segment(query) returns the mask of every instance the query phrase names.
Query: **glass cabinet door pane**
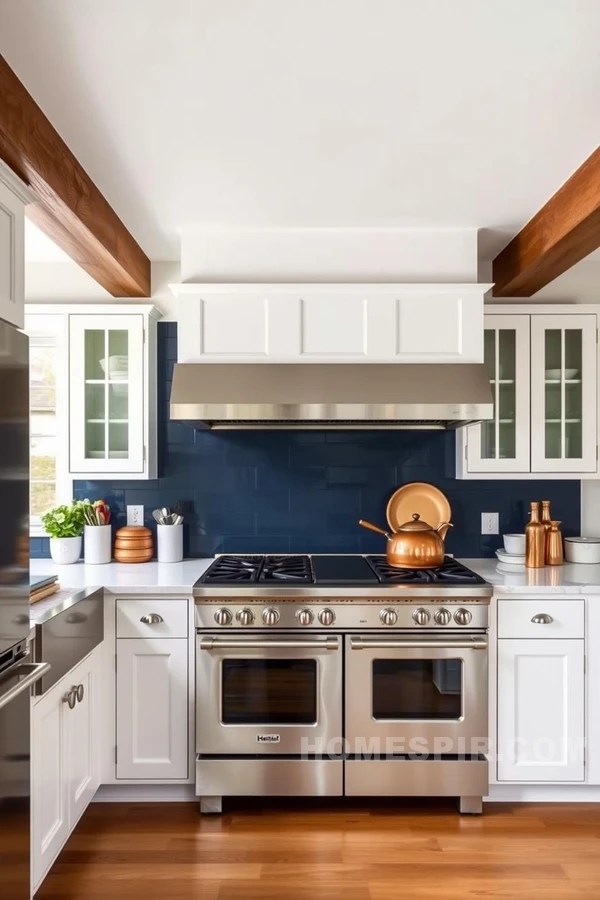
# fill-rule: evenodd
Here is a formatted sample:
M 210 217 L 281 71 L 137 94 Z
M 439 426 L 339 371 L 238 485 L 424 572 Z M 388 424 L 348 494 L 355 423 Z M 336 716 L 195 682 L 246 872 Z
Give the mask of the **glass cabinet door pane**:
M 129 336 L 126 330 L 111 330 L 108 333 L 108 364 L 109 376 L 111 380 L 127 380 L 128 376 L 129 359 L 128 348 L 128 340 Z
M 435 660 L 431 659 L 388 659 L 373 660 L 372 677 L 372 717 L 377 720 L 404 720 L 459 719 L 462 714 L 462 659 Z
M 583 452 L 582 411 L 582 330 L 568 329 L 565 332 L 565 370 L 564 374 L 565 386 L 565 458 L 580 458 Z
M 583 451 L 582 404 L 582 368 L 583 362 L 582 333 L 581 329 L 548 329 L 545 333 L 544 409 L 545 413 L 545 455 L 547 459 L 581 458 Z
M 494 401 L 494 419 L 483 423 L 481 427 L 481 458 L 486 459 L 514 459 L 516 455 L 516 331 L 512 329 L 486 329 L 484 336 L 484 360 L 488 373 Z
M 86 381 L 93 380 L 104 380 L 105 376 L 103 366 L 106 355 L 106 331 L 97 329 L 90 329 L 85 331 L 85 377 Z

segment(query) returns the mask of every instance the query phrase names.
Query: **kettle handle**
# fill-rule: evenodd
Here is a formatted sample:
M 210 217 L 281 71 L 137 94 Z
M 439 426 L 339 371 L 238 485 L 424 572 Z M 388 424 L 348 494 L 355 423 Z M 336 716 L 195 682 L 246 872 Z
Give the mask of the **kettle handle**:
M 390 534 L 379 527 L 365 520 L 359 520 L 359 524 L 363 527 L 376 533 L 380 534 L 384 536 L 389 540 L 391 536 Z

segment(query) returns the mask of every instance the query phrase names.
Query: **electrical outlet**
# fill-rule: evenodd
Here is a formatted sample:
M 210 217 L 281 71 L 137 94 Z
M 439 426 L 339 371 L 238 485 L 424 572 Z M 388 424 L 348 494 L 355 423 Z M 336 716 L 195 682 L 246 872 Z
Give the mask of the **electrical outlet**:
M 499 534 L 499 514 L 496 512 L 483 512 L 481 515 L 481 535 L 495 535 Z
M 144 509 L 143 505 L 127 505 L 127 526 L 143 526 L 144 522 Z

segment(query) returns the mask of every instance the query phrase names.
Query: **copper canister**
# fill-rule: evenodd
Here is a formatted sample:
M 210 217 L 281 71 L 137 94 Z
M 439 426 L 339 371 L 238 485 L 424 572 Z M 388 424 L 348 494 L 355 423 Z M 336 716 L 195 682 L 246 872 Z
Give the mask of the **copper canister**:
M 562 565 L 564 560 L 563 551 L 563 545 L 562 534 L 560 530 L 561 521 L 551 519 L 550 528 L 546 535 L 546 564 L 555 566 Z
M 116 561 L 123 563 L 138 563 L 151 561 L 153 554 L 153 541 L 151 529 L 142 526 L 124 526 L 115 533 L 114 557 Z

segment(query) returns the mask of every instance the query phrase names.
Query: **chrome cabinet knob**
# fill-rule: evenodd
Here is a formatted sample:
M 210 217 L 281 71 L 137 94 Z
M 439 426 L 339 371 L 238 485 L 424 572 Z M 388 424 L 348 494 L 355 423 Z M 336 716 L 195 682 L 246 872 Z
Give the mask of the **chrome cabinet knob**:
M 532 617 L 531 622 L 535 624 L 550 624 L 554 621 L 552 616 L 548 614 L 543 613 L 541 614 L 537 614 Z
M 444 608 L 437 611 L 434 616 L 434 620 L 436 624 L 445 626 L 449 624 L 452 618 L 450 611 Z
M 151 625 L 163 623 L 164 621 L 163 617 L 159 614 L 155 613 L 144 614 L 140 619 L 140 621 L 145 624 L 151 624 Z
M 325 608 L 319 612 L 318 617 L 320 624 L 324 626 L 328 626 L 332 625 L 335 620 L 335 615 L 333 611 L 329 608 Z
M 454 615 L 454 619 L 457 624 L 462 626 L 466 626 L 471 622 L 472 618 L 472 613 L 468 610 L 463 608 L 459 608 Z
M 214 618 L 217 625 L 222 626 L 226 626 L 231 624 L 232 620 L 232 615 L 230 610 L 225 608 L 219 608 L 215 613 Z
M 79 684 L 76 688 L 76 695 L 77 701 L 81 703 L 83 701 L 84 697 L 84 686 L 83 684 Z
M 266 608 L 262 614 L 262 619 L 265 625 L 270 626 L 274 626 L 279 622 L 280 616 L 279 611 L 275 608 Z
M 297 611 L 296 616 L 298 623 L 302 626 L 308 626 L 312 624 L 314 617 L 313 612 L 309 609 L 305 608 Z
M 423 626 L 427 625 L 430 620 L 430 615 L 429 611 L 423 608 L 419 608 L 413 612 L 413 619 L 417 625 Z
M 240 625 L 245 626 L 251 625 L 254 621 L 254 614 L 251 609 L 247 608 L 243 608 L 236 613 L 236 618 Z
M 63 696 L 62 701 L 64 703 L 68 703 L 69 709 L 74 710 L 77 700 L 77 687 L 73 687 Z
M 397 612 L 393 609 L 387 608 L 380 611 L 380 619 L 382 623 L 387 626 L 392 626 L 396 624 L 398 617 Z

